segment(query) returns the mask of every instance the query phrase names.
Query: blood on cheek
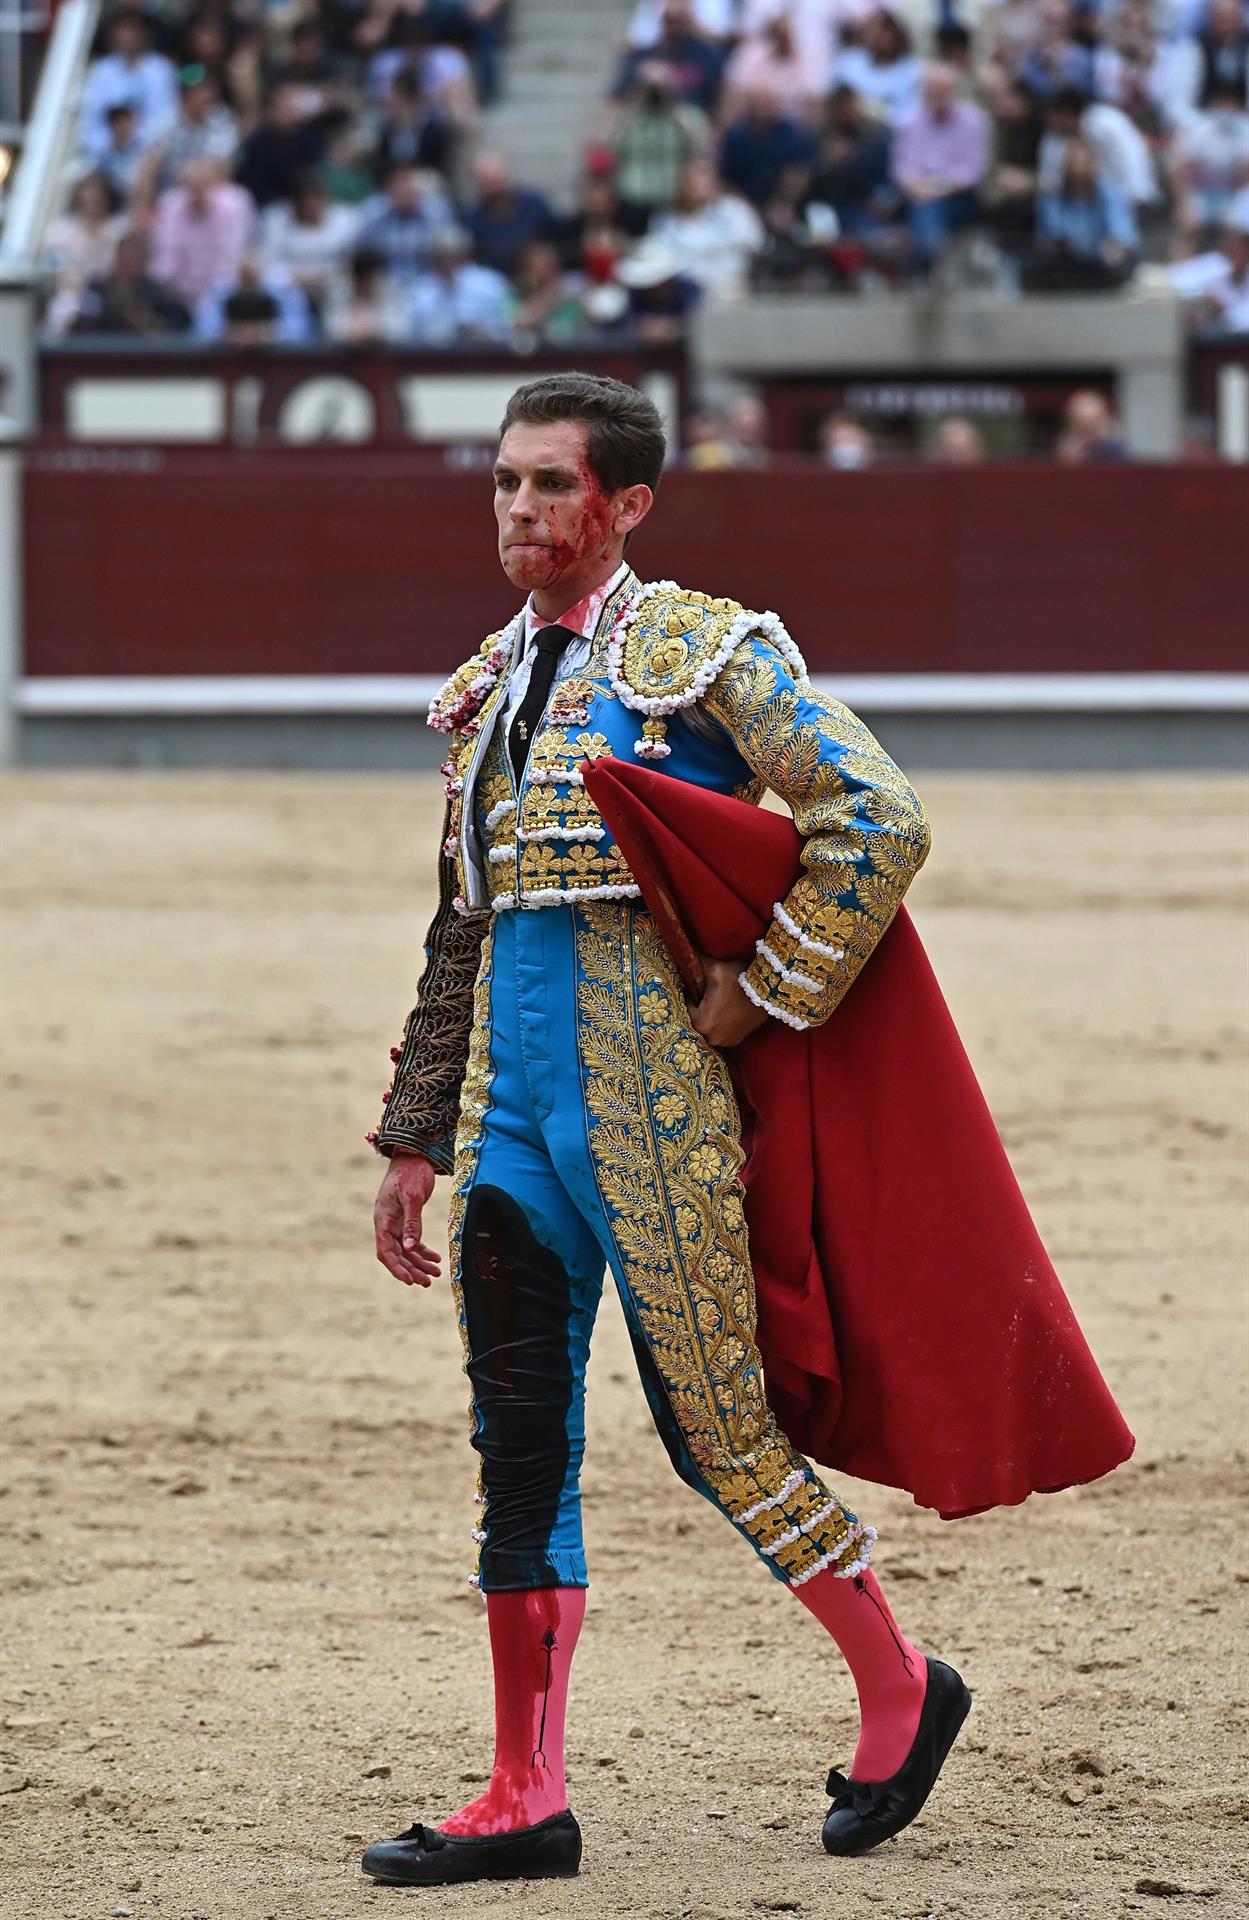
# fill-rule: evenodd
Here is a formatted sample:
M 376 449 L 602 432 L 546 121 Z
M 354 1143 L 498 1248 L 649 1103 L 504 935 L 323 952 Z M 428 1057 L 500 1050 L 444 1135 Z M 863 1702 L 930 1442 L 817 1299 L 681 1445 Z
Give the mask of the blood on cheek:
M 550 543 L 548 577 L 557 579 L 570 569 L 605 552 L 610 542 L 613 512 L 611 503 L 594 475 L 586 468 L 578 473 L 579 487 L 570 499 L 564 500 L 559 496 L 550 516 L 549 531 Z

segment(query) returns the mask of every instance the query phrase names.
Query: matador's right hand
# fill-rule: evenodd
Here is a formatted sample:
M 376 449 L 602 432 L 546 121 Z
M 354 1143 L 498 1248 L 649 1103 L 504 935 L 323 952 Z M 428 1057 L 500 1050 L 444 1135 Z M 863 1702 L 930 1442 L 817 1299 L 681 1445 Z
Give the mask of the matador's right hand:
M 374 1207 L 376 1255 L 380 1263 L 403 1284 L 428 1287 L 441 1270 L 440 1254 L 421 1239 L 422 1212 L 433 1190 L 436 1173 L 433 1163 L 420 1154 L 394 1151 Z

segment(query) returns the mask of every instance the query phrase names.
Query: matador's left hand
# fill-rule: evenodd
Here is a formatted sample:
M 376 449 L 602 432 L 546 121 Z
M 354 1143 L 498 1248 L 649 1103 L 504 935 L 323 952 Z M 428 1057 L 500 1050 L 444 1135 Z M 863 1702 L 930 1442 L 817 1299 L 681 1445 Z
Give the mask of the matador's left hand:
M 769 1015 L 751 1001 L 740 986 L 738 978 L 743 963 L 716 960 L 700 955 L 707 983 L 702 998 L 692 1009 L 691 1017 L 694 1028 L 715 1048 L 724 1049 L 738 1045 L 767 1020 Z

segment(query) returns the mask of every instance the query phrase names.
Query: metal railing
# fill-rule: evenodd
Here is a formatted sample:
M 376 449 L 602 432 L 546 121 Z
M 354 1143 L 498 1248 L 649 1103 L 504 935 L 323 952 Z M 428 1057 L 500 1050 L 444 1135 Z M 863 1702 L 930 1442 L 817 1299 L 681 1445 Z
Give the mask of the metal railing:
M 43 236 L 59 195 L 76 123 L 81 80 L 98 21 L 101 0 L 65 0 L 59 10 L 44 63 L 17 170 L 7 202 L 3 229 L 0 233 L 0 273 L 10 276 L 33 272 L 41 251 Z M 22 16 L 13 9 L 0 16 L 0 28 Z

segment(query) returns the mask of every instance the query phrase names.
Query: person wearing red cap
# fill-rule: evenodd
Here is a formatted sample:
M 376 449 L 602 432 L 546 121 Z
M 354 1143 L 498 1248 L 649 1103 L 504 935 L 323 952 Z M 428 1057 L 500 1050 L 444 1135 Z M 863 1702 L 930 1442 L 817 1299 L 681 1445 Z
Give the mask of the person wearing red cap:
M 467 1807 L 368 1848 L 363 1869 L 377 1880 L 414 1884 L 575 1874 L 582 1844 L 563 1779 L 564 1714 L 588 1577 L 579 1516 L 586 1357 L 605 1267 L 620 1293 L 645 1395 L 679 1476 L 710 1501 L 837 1642 L 856 1679 L 861 1727 L 849 1778 L 833 1773 L 822 1843 L 831 1854 L 860 1854 L 901 1830 L 921 1809 L 972 1702 L 961 1676 L 905 1638 L 868 1563 L 876 1531 L 850 1511 L 781 1430 L 765 1395 L 743 1195 L 740 1120 L 725 1054 L 770 1019 L 801 1033 L 828 1020 L 876 946 L 929 849 L 929 827 L 913 788 L 855 715 L 812 689 L 801 655 L 776 615 L 633 574 L 623 549 L 653 503 L 665 452 L 659 415 L 640 391 L 597 376 L 567 373 L 523 385 L 508 403 L 494 475 L 500 558 L 525 607 L 446 682 L 429 719 L 449 740 L 439 904 L 375 1145 L 390 1159 L 375 1212 L 378 1259 L 404 1284 L 428 1286 L 441 1268 L 421 1221 L 437 1173 L 451 1175 L 452 1278 L 472 1395 L 472 1443 L 480 1457 L 477 1573 L 486 1604 L 495 1678 L 495 1761 L 486 1791 Z M 707 962 L 705 991 L 694 1005 L 581 769 L 606 758 L 648 763 L 673 780 L 756 800 L 768 786 L 786 801 L 803 838 L 801 870 L 747 962 Z

